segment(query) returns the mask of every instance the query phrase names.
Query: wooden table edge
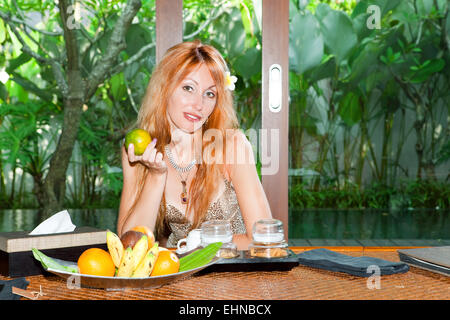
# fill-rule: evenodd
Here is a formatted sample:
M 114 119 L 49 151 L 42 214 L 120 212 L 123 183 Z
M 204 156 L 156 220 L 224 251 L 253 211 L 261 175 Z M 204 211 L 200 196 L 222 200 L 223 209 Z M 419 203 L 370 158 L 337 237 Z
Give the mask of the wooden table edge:
M 351 252 L 394 252 L 401 249 L 406 249 L 425 248 L 431 246 L 290 246 L 289 248 L 295 253 L 311 250 L 315 249 L 324 248 L 334 251 Z

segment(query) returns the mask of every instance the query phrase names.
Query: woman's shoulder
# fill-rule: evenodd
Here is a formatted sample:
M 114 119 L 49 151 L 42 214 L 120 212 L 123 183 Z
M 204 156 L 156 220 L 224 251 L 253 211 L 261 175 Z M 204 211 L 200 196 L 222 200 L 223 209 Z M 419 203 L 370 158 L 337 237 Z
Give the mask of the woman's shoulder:
M 225 164 L 225 168 L 229 178 L 232 178 L 232 173 L 234 169 L 237 165 L 246 164 L 255 164 L 254 160 L 253 147 L 251 143 L 244 132 L 240 129 L 234 129 L 227 132 L 227 140 L 225 152 L 226 152 L 225 158 L 226 158 Z
M 251 144 L 245 133 L 241 130 L 241 129 L 238 128 L 234 129 L 228 129 L 227 132 L 227 150 L 228 148 L 237 147 L 251 147 Z

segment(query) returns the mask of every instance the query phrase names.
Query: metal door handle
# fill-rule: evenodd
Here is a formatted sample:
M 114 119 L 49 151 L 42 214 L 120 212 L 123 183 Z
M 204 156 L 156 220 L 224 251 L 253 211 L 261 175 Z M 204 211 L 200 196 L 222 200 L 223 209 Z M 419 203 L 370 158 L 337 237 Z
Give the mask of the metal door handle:
M 278 64 L 272 64 L 269 69 L 269 110 L 275 113 L 281 111 L 282 103 L 282 67 Z

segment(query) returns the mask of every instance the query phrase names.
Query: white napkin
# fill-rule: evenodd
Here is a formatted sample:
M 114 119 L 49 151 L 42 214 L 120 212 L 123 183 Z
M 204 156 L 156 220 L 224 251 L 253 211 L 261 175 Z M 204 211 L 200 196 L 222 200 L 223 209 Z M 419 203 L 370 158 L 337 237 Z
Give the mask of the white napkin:
M 67 210 L 63 210 L 53 215 L 38 225 L 34 230 L 29 233 L 29 235 L 37 235 L 57 233 L 70 232 L 74 230 L 76 226 L 72 222 L 69 214 Z

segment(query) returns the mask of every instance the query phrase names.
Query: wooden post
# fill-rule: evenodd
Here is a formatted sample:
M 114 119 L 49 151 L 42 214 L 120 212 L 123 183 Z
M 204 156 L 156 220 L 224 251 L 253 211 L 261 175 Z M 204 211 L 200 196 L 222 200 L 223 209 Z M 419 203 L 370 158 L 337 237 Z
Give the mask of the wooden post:
M 169 48 L 176 44 L 182 42 L 183 30 L 183 19 L 182 14 L 183 4 L 183 0 L 156 0 L 156 62 L 158 63 Z
M 275 167 L 278 160 L 278 170 L 263 170 L 266 166 L 262 160 L 262 184 L 270 205 L 273 217 L 283 222 L 286 240 L 288 239 L 288 171 L 289 147 L 288 143 L 289 111 L 288 101 L 289 89 L 289 0 L 262 0 L 262 119 L 262 130 L 266 132 L 265 138 L 267 142 L 266 155 L 270 157 L 270 166 Z M 278 150 L 276 154 L 270 154 L 270 150 Z M 278 133 L 272 136 L 271 132 Z

